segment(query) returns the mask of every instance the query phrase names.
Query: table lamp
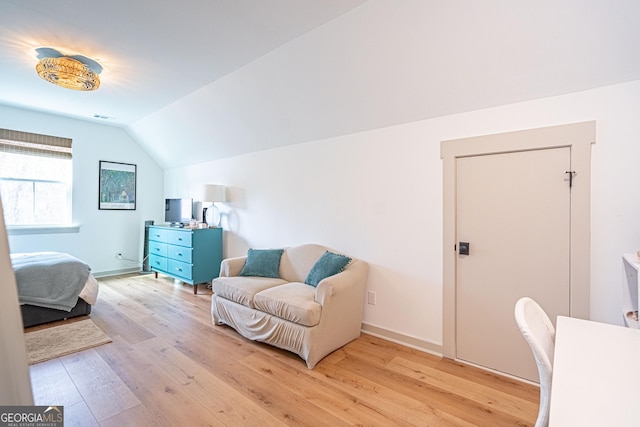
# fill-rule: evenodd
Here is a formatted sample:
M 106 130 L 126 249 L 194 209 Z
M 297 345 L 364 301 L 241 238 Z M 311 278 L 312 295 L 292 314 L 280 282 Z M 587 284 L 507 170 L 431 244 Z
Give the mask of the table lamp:
M 218 208 L 215 206 L 215 202 L 226 202 L 226 190 L 224 186 L 220 185 L 206 184 L 202 186 L 201 195 L 201 199 L 202 203 L 211 203 L 211 205 L 207 207 L 203 207 L 203 212 L 202 219 L 205 224 L 207 224 L 206 216 L 208 208 L 210 207 L 214 210 L 213 225 L 216 227 L 218 227 L 220 223 L 220 216 Z

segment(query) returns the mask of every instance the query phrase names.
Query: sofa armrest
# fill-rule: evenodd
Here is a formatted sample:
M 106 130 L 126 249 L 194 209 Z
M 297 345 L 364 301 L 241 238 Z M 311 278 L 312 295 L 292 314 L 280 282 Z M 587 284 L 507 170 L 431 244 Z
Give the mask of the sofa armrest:
M 318 285 L 316 289 L 316 301 L 322 305 L 320 321 L 317 326 L 316 340 L 314 344 L 314 354 L 307 359 L 307 367 L 312 368 L 324 356 L 360 336 L 361 331 L 366 289 L 366 284 L 368 273 L 368 264 L 363 261 L 357 261 L 349 265 L 346 270 L 336 275 L 325 278 Z
M 229 258 L 224 259 L 221 263 L 220 273 L 220 277 L 231 277 L 239 275 L 247 259 L 246 255 L 241 257 L 237 257 Z
M 341 294 L 349 294 L 348 298 L 357 298 L 354 302 L 356 308 L 359 304 L 361 298 L 364 302 L 364 294 L 368 272 L 368 263 L 358 260 L 342 272 L 326 278 L 321 281 L 316 288 L 315 301 L 323 306 L 335 297 Z

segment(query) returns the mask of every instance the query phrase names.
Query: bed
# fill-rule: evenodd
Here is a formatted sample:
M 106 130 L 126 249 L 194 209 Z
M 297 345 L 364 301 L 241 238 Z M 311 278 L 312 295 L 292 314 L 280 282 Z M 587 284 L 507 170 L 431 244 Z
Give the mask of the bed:
M 92 305 L 96 303 L 98 291 L 98 283 L 90 272 L 90 266 L 69 254 L 56 252 L 35 252 L 33 253 L 17 253 L 11 254 L 11 260 L 16 279 L 23 320 L 23 324 L 25 328 L 64 319 L 90 314 Z

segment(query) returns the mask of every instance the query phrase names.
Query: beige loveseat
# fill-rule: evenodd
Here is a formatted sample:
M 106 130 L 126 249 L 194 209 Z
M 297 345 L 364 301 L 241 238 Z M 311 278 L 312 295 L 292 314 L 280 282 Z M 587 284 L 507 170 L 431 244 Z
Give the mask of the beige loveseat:
M 240 276 L 247 273 L 245 266 L 248 256 L 226 259 L 222 262 L 220 276 L 212 281 L 213 292 L 211 313 L 214 325 L 227 324 L 248 339 L 267 343 L 297 354 L 305 360 L 309 369 L 313 369 L 317 362 L 330 353 L 360 336 L 368 263 L 353 258 L 341 272 L 322 279 L 321 262 L 336 252 L 314 243 L 284 249 L 273 277 Z M 315 287 L 304 282 L 313 281 L 312 276 L 319 281 Z

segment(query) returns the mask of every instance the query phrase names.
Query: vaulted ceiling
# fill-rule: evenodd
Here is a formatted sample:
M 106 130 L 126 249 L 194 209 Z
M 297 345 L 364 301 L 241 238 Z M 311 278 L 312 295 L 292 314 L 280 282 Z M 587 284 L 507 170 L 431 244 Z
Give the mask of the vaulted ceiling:
M 636 0 L 478 0 L 197 0 L 140 2 L 120 0 L 101 2 L 73 0 L 1 0 L 0 5 L 0 103 L 84 119 L 124 128 L 166 169 L 249 152 L 510 103 L 568 93 L 640 79 L 640 3 Z M 78 92 L 53 86 L 36 76 L 36 48 L 46 46 L 96 59 L 103 67 L 101 88 L 94 92 Z

